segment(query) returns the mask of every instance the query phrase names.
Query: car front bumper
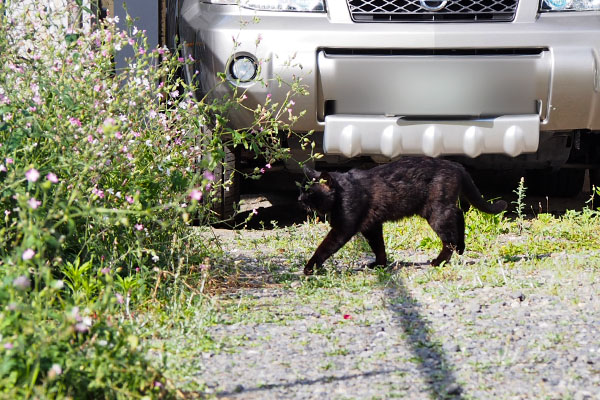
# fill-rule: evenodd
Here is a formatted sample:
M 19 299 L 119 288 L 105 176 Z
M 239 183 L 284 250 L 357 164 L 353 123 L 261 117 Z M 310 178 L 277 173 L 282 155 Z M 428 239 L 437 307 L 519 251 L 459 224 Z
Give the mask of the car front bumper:
M 328 0 L 328 13 L 257 12 L 230 6 L 206 4 L 199 0 L 183 0 L 180 29 L 185 51 L 196 59 L 202 88 L 205 92 L 214 87 L 213 95 L 219 96 L 230 90 L 228 85 L 217 86 L 217 73 L 226 71 L 234 55 L 251 55 L 261 64 L 260 81 L 242 84 L 249 106 L 264 102 L 269 94 L 274 102 L 285 99 L 289 86 L 276 84 L 300 78 L 310 95 L 293 98 L 295 111 L 307 110 L 293 128 L 298 131 L 314 131 L 341 138 L 344 117 L 353 122 L 362 117 L 361 127 L 372 120 L 391 119 L 430 123 L 444 135 L 447 127 L 461 125 L 467 130 L 481 121 L 499 119 L 509 120 L 528 115 L 526 129 L 531 128 L 531 116 L 538 116 L 538 129 L 525 131 L 527 138 L 543 131 L 600 130 L 600 12 L 538 13 L 538 0 L 521 0 L 513 23 L 352 23 L 345 0 Z M 232 117 L 237 128 L 249 125 L 251 116 L 241 112 Z M 481 147 L 483 153 L 503 153 L 514 156 L 503 146 Z M 458 146 L 453 146 L 459 154 L 470 155 Z M 522 152 L 534 152 L 536 148 L 524 146 Z M 336 121 L 335 125 L 327 122 L 329 115 Z M 456 154 L 442 149 L 441 154 Z

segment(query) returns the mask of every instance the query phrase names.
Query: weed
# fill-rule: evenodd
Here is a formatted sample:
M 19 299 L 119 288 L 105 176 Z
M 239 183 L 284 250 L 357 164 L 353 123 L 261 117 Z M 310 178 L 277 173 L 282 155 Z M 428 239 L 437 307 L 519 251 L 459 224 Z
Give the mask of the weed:
M 513 191 L 517 196 L 517 200 L 511 203 L 515 204 L 517 215 L 517 221 L 518 231 L 520 235 L 523 231 L 524 211 L 525 205 L 524 201 L 527 189 L 525 185 L 525 178 L 521 177 L 518 187 Z

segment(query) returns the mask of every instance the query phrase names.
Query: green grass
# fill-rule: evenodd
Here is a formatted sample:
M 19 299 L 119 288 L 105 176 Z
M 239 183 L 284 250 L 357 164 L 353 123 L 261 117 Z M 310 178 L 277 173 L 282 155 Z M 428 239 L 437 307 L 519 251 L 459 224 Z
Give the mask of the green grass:
M 294 343 L 305 346 L 317 337 L 328 342 L 321 359 L 314 363 L 325 375 L 336 368 L 335 360 L 352 356 L 336 337 L 347 323 L 368 327 L 387 304 L 405 306 L 416 300 L 401 294 L 385 300 L 373 300 L 372 293 L 402 284 L 411 292 L 417 290 L 434 299 L 468 301 L 473 290 L 484 288 L 505 288 L 512 292 L 522 292 L 527 300 L 533 292 L 579 304 L 577 294 L 564 291 L 562 283 L 579 279 L 597 280 L 600 267 L 600 221 L 597 211 L 587 209 L 579 212 L 569 211 L 561 216 L 542 214 L 534 218 L 520 220 L 499 216 L 490 216 L 471 210 L 466 214 L 467 250 L 463 256 L 454 255 L 450 263 L 440 268 L 422 264 L 437 254 L 440 243 L 424 220 L 416 217 L 384 225 L 384 234 L 391 267 L 372 270 L 363 268 L 373 257 L 364 238 L 356 237 L 326 263 L 327 273 L 306 278 L 301 273 L 303 265 L 328 231 L 328 224 L 312 220 L 301 224 L 254 232 L 238 231 L 224 245 L 222 254 L 211 263 L 213 276 L 237 276 L 235 280 L 219 281 L 209 288 L 215 293 L 207 293 L 188 305 L 178 307 L 176 315 L 152 308 L 144 312 L 138 324 L 140 337 L 144 337 L 151 358 L 175 387 L 200 393 L 204 390 L 202 377 L 194 375 L 195 361 L 209 353 L 234 353 L 248 347 L 259 346 L 258 342 L 234 335 L 214 337 L 209 333 L 217 327 L 235 324 L 290 324 L 305 318 L 306 310 L 320 315 L 322 321 L 309 326 L 306 333 L 294 336 Z M 506 349 L 489 360 L 471 365 L 478 373 L 489 374 L 496 367 L 510 367 L 514 362 L 507 338 Z M 476 330 L 470 318 L 463 318 L 461 323 L 475 339 L 498 340 L 497 333 Z M 563 335 L 558 332 L 533 345 L 540 349 L 569 345 Z M 438 333 L 427 329 L 428 341 L 421 346 L 440 351 L 443 342 Z M 386 357 L 384 352 L 365 360 L 356 359 L 357 366 Z M 198 240 L 213 233 L 201 228 L 196 233 Z M 407 341 L 412 332 L 407 331 L 396 340 Z M 246 289 L 248 281 L 265 283 Z M 414 354 L 414 363 L 423 362 Z M 273 295 L 256 295 L 265 291 Z

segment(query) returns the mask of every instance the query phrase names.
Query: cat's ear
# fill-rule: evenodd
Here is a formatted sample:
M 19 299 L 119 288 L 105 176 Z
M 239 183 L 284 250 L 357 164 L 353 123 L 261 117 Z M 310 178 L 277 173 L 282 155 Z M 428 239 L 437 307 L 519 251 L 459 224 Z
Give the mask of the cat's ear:
M 335 182 L 334 178 L 326 171 L 320 174 L 319 180 L 322 184 L 331 189 L 334 188 Z
M 319 179 L 320 175 L 321 174 L 317 171 L 316 171 L 305 165 L 304 167 L 303 165 L 303 171 L 304 175 L 309 179 L 307 180 Z

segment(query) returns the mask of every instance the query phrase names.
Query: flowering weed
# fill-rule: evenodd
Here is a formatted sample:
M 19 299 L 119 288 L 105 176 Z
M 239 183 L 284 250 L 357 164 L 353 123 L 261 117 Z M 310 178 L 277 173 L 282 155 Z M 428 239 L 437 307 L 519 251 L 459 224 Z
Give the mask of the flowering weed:
M 127 323 L 130 302 L 164 298 L 177 293 L 177 278 L 186 272 L 197 271 L 211 255 L 210 245 L 190 244 L 189 224 L 194 218 L 203 223 L 212 219 L 211 203 L 228 178 L 218 180 L 212 172 L 224 160 L 226 147 L 238 145 L 255 151 L 270 163 L 287 156 L 279 140 L 281 133 L 288 132 L 295 118 L 290 115 L 291 96 L 282 104 L 267 103 L 255 110 L 257 121 L 251 128 L 254 134 L 228 129 L 228 112 L 244 107 L 244 95 L 211 103 L 196 98 L 196 89 L 178 78 L 177 70 L 187 62 L 164 48 L 149 49 L 144 34 L 132 25 L 125 31 L 118 30 L 112 19 L 100 21 L 72 1 L 65 10 L 50 10 L 10 1 L 0 3 L 0 52 L 4 60 L 0 66 L 0 218 L 0 327 L 0 393 L 7 397 L 137 398 L 167 396 L 168 386 L 157 371 L 146 365 L 138 340 Z M 128 45 L 136 50 L 124 70 L 115 71 L 113 55 Z

